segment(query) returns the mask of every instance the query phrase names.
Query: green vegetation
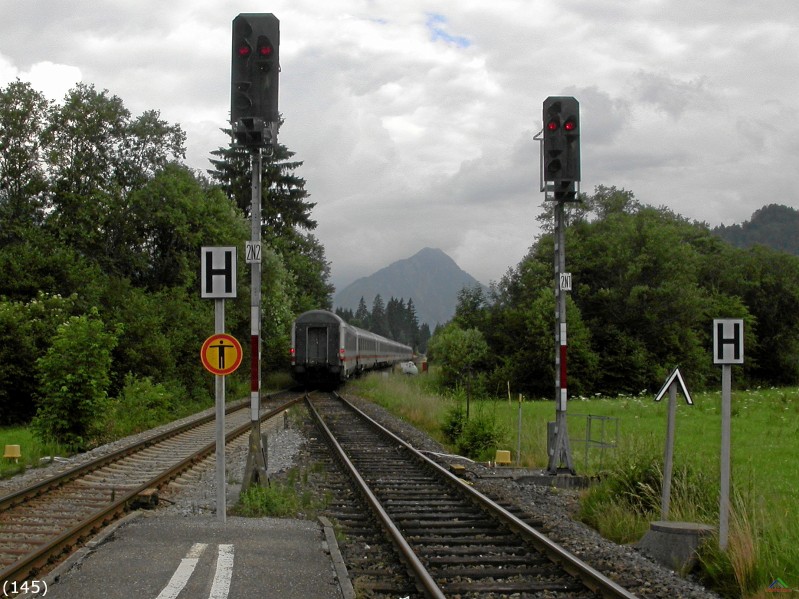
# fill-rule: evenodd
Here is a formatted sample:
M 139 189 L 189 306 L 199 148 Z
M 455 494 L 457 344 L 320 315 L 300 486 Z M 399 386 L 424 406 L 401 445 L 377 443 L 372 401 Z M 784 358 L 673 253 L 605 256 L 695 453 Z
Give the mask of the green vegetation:
M 799 211 L 788 206 L 775 204 L 770 204 L 756 211 L 749 220 L 741 224 L 721 225 L 715 228 L 713 232 L 733 245 L 740 248 L 751 247 L 758 244 L 790 253 L 799 256 L 799 239 L 796 234 L 799 223 Z
M 365 300 L 361 297 L 358 308 L 354 313 L 351 309 L 336 308 L 336 314 L 350 324 L 392 339 L 413 347 L 417 352 L 424 353 L 431 334 L 428 324 L 424 322 L 420 327 L 416 314 L 416 310 L 411 297 L 406 304 L 403 298 L 398 299 L 391 297 L 386 305 L 381 295 L 377 294 L 374 299 L 371 311 L 367 308 Z
M 213 379 L 199 364 L 198 351 L 203 340 L 213 332 L 213 302 L 199 298 L 199 247 L 209 246 L 242 246 L 251 235 L 247 213 L 251 197 L 249 152 L 225 147 L 215 152 L 209 179 L 183 165 L 185 136 L 179 125 L 164 122 L 155 109 L 133 116 L 118 97 L 82 83 L 69 90 L 61 102 L 51 102 L 25 82 L 15 81 L 0 89 L 0 355 L 0 426 L 30 424 L 41 440 L 61 444 L 61 450 L 81 450 L 155 425 L 212 404 Z M 330 305 L 329 269 L 321 244 L 309 233 L 316 227 L 302 179 L 295 172 L 302 165 L 281 145 L 263 160 L 262 288 L 262 363 L 266 373 L 287 368 L 290 325 L 297 312 Z M 241 340 L 250 338 L 249 277 L 243 260 L 239 260 L 238 299 L 226 302 L 226 329 Z M 244 368 L 227 379 L 231 390 L 245 390 L 249 374 Z
M 29 427 L 2 427 L 0 431 L 0 449 L 4 451 L 5 445 L 19 445 L 21 456 L 18 461 L 0 459 L 0 478 L 7 478 L 23 472 L 28 468 L 41 466 L 42 461 L 47 461 L 48 457 L 65 454 L 64 448 L 58 445 L 50 443 L 44 443 L 36 437 Z
M 582 202 L 567 204 L 568 227 L 566 231 L 567 267 L 572 274 L 573 288 L 567 299 L 569 386 L 571 393 L 588 395 L 598 392 L 611 396 L 653 391 L 678 364 L 692 389 L 701 390 L 719 386 L 719 371 L 711 361 L 711 332 L 713 318 L 742 318 L 745 322 L 746 360 L 735 379 L 748 387 L 799 385 L 799 257 L 760 246 L 749 249 L 736 249 L 712 233 L 704 223 L 691 222 L 665 208 L 642 205 L 629 191 L 599 185 L 593 195 L 582 195 Z M 451 327 L 480 330 L 489 346 L 488 357 L 479 364 L 476 381 L 482 381 L 484 393 L 498 394 L 510 380 L 511 387 L 531 396 L 549 396 L 554 375 L 554 326 L 552 202 L 539 217 L 545 232 L 536 239 L 527 256 L 496 283 L 486 295 L 480 288 L 462 291 Z M 437 335 L 451 332 L 449 328 L 435 333 L 429 345 L 434 348 Z
M 709 542 L 702 555 L 701 570 L 708 583 L 728 597 L 757 597 L 777 576 L 793 587 L 799 586 L 799 490 L 795 482 L 799 477 L 799 388 L 757 388 L 733 392 L 732 406 L 733 494 L 728 552 L 722 553 Z M 583 494 L 579 516 L 609 539 L 622 543 L 634 542 L 642 536 L 652 520 L 659 520 L 667 405 L 653 402 L 653 395 L 646 393 L 634 396 L 573 398 L 569 405 L 572 454 L 578 473 L 597 477 L 600 481 Z M 678 396 L 674 471 L 672 485 L 670 519 L 717 524 L 720 440 L 720 395 L 718 391 L 693 393 L 695 405 L 687 407 Z M 352 393 L 369 398 L 425 430 L 455 453 L 458 444 L 449 441 L 444 431 L 452 426 L 451 412 L 465 401 L 448 391 L 437 395 L 438 382 L 434 372 L 430 377 L 370 376 L 358 381 Z M 521 465 L 544 468 L 547 463 L 545 434 L 547 422 L 554 419 L 554 404 L 550 401 L 523 401 L 522 407 Z M 511 449 L 515 462 L 519 405 L 516 396 L 510 403 L 506 398 L 475 400 L 477 414 L 489 415 L 501 432 L 493 448 Z M 584 447 L 586 414 L 619 419 L 618 446 L 603 450 L 589 448 L 586 464 Z M 605 442 L 616 442 L 614 421 L 605 420 Z M 484 451 L 481 459 L 488 459 L 494 452 Z M 596 427 L 591 437 L 600 440 Z
M 298 517 L 315 518 L 318 513 L 330 501 L 330 497 L 315 498 L 312 492 L 306 489 L 309 474 L 315 469 L 308 470 L 292 468 L 288 473 L 286 478 L 281 480 L 273 480 L 266 486 L 252 486 L 242 493 L 233 513 L 237 515 L 248 517 Z

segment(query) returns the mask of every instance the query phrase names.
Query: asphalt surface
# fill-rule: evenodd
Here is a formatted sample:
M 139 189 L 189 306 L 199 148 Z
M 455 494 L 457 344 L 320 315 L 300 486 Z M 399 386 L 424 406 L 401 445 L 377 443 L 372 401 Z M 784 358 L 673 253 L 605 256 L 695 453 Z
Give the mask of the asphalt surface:
M 329 547 L 322 525 L 316 521 L 229 517 L 223 526 L 214 516 L 181 517 L 152 514 L 139 516 L 126 520 L 76 555 L 44 579 L 48 584 L 46 598 L 53 599 L 208 599 L 342 599 L 342 593 L 333 563 L 338 547 Z

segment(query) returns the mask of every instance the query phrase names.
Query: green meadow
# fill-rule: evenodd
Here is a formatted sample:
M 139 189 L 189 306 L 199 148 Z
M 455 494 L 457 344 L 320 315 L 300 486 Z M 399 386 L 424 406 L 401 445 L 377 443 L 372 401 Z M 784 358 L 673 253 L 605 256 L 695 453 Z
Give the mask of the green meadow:
M 701 556 L 701 574 L 708 584 L 727 597 L 764 597 L 768 586 L 778 577 L 793 589 L 799 588 L 799 388 L 757 389 L 732 391 L 732 488 L 729 547 L 725 553 L 717 550 L 717 538 L 708 543 Z M 578 474 L 594 477 L 597 482 L 582 495 L 579 517 L 609 538 L 621 543 L 635 542 L 647 531 L 650 521 L 661 519 L 660 504 L 668 397 L 657 403 L 651 394 L 630 397 L 571 397 L 568 422 L 573 462 Z M 694 521 L 717 525 L 721 435 L 721 392 L 693 393 L 694 405 L 688 406 L 680 394 L 677 398 L 674 468 L 669 519 Z M 473 457 L 489 461 L 495 449 L 511 450 L 513 463 L 532 468 L 547 467 L 546 422 L 554 420 L 555 410 L 553 401 L 518 401 L 518 396 L 469 401 L 470 418 L 489 422 L 484 427 L 497 431 L 495 447 L 486 448 Z M 439 394 L 434 377 L 377 376 L 360 379 L 351 391 L 374 400 L 454 448 L 442 430 L 455 409 L 464 409 L 466 398 L 462 392 Z M 589 414 L 592 443 L 585 445 Z

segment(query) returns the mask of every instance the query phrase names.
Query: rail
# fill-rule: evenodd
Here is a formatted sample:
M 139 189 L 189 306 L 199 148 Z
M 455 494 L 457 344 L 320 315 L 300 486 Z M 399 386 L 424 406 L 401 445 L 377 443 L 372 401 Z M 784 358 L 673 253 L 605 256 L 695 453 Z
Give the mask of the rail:
M 158 475 L 116 498 L 107 506 L 97 510 L 93 514 L 46 543 L 40 548 L 24 556 L 0 572 L 0 580 L 21 583 L 34 575 L 56 557 L 60 555 L 126 512 L 134 500 L 145 490 L 165 484 L 189 469 L 215 451 L 216 442 L 212 441 Z M 0 504 L 5 506 L 16 505 L 30 498 L 44 494 L 64 484 L 138 451 L 213 420 L 215 415 L 198 419 L 167 433 L 161 434 L 73 469 L 40 483 L 34 484 L 1 499 Z M 302 394 L 261 415 L 260 421 L 268 420 L 302 399 Z M 250 421 L 227 432 L 225 436 L 226 444 L 251 430 Z M 231 412 L 249 407 L 249 399 L 231 407 Z

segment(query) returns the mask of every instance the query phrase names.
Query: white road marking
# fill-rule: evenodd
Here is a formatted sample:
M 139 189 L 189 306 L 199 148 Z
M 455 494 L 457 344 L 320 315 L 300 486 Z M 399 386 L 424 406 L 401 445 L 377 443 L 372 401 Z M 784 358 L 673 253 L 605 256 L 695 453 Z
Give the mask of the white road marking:
M 208 599 L 227 599 L 229 592 L 232 576 L 234 557 L 234 546 L 231 544 L 224 544 L 217 547 L 219 549 L 215 574 L 210 594 Z
M 161 592 L 156 599 L 175 599 L 185 586 L 197 565 L 200 557 L 206 548 L 208 544 L 200 543 L 195 543 L 190 549 L 185 558 L 182 559 L 180 564 L 165 588 Z

